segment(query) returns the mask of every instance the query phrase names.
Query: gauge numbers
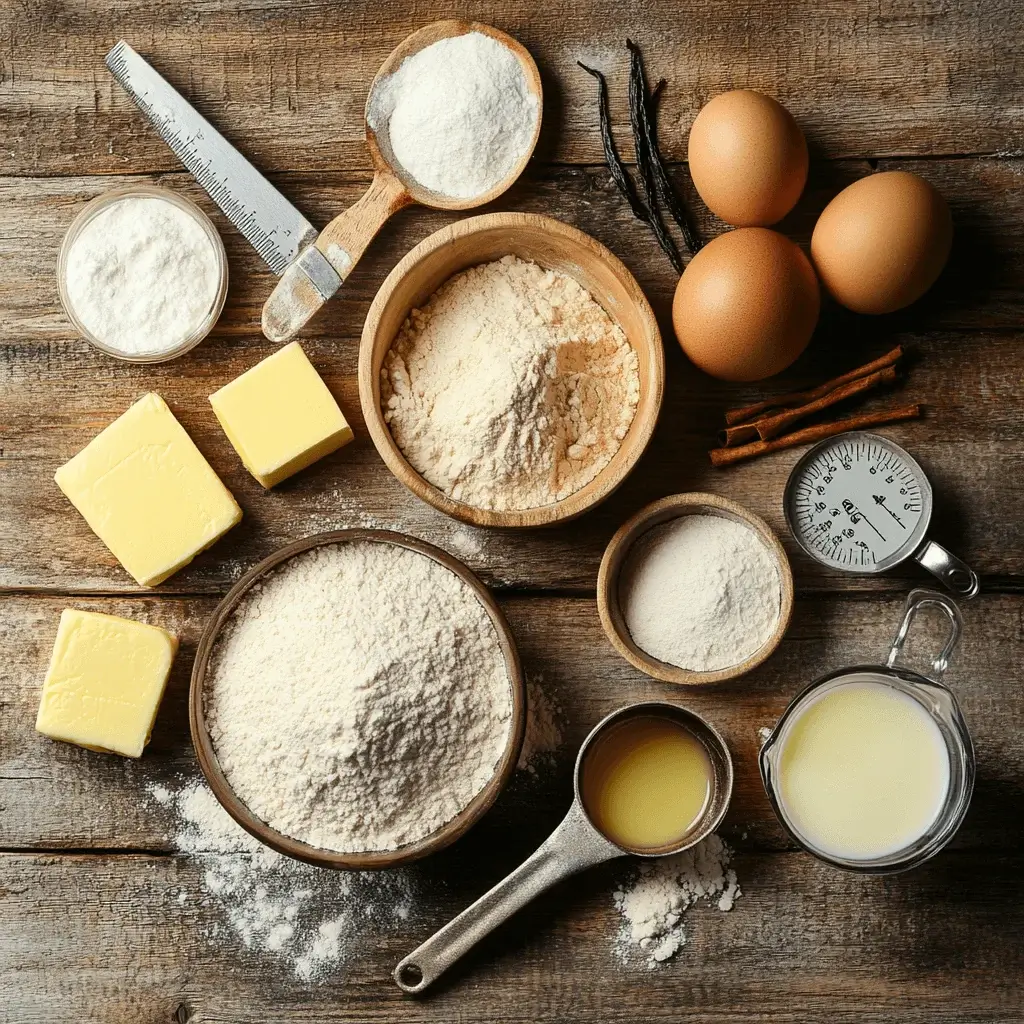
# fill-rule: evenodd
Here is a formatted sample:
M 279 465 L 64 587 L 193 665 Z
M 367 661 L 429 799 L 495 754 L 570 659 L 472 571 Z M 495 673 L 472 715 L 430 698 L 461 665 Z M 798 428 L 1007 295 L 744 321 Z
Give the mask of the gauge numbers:
M 788 487 L 786 513 L 795 536 L 810 554 L 827 564 L 857 572 L 876 572 L 893 564 L 916 546 L 928 524 L 921 519 L 930 511 L 930 486 L 914 459 L 884 438 L 868 434 L 855 433 L 836 437 L 813 449 L 796 467 Z

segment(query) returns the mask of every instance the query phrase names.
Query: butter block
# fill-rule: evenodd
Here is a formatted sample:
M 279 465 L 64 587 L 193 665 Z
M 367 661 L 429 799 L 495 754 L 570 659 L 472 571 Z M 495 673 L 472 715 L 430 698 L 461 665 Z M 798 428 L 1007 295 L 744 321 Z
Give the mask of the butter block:
M 134 404 L 55 474 L 56 483 L 127 571 L 141 585 L 154 586 L 171 576 L 240 521 L 243 512 L 160 396 L 151 392 Z
M 247 469 L 264 488 L 270 488 L 351 441 L 353 433 L 334 398 L 298 343 L 293 342 L 262 361 L 210 396 L 210 403 L 227 436 Z
M 177 638 L 163 629 L 110 615 L 72 609 L 63 610 L 50 663 L 43 687 L 36 725 L 37 731 L 51 738 L 100 751 L 139 757 L 148 741 L 178 645 Z

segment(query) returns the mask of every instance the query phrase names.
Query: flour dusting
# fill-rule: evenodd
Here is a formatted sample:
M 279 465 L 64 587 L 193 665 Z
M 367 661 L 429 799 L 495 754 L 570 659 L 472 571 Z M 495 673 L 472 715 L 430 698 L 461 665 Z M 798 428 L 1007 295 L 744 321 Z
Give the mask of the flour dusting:
M 730 911 L 741 894 L 735 870 L 730 867 L 733 852 L 719 836 L 713 834 L 692 849 L 675 855 L 641 862 L 631 883 L 616 890 L 612 898 L 623 919 L 615 948 L 625 962 L 639 962 L 651 969 L 676 955 L 688 941 L 683 923 L 686 912 L 698 902 L 711 903 L 722 911 Z
M 290 859 L 260 844 L 232 820 L 203 781 L 198 779 L 175 791 L 165 786 L 151 786 L 147 792 L 158 803 L 175 811 L 173 845 L 198 864 L 201 889 L 197 894 L 184 887 L 171 894 L 177 906 L 184 908 L 191 902 L 219 910 L 224 927 L 213 926 L 206 937 L 220 945 L 225 934 L 232 935 L 245 950 L 284 966 L 303 982 L 319 982 L 348 962 L 365 942 L 368 929 L 384 934 L 409 917 L 414 895 L 412 876 L 406 871 L 342 872 L 319 868 Z
M 548 695 L 543 687 L 543 676 L 537 676 L 527 682 L 527 722 L 524 741 L 516 771 L 525 772 L 531 776 L 537 776 L 541 770 L 549 770 L 555 766 L 556 753 L 562 742 L 561 722 L 563 715 L 559 704 Z

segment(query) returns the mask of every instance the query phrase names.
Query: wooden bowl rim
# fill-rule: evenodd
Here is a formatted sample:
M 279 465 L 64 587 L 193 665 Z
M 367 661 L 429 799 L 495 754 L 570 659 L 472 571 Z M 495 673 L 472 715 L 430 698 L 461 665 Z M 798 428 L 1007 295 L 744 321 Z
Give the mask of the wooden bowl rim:
M 625 481 L 645 451 L 653 435 L 661 409 L 665 378 L 664 352 L 659 326 L 646 296 L 626 266 L 600 242 L 569 224 L 540 214 L 498 212 L 463 219 L 434 232 L 408 252 L 382 283 L 366 316 L 360 344 L 358 372 L 359 393 L 365 424 L 378 453 L 396 478 L 414 494 L 448 516 L 477 527 L 514 528 L 547 526 L 577 518 L 610 496 Z M 374 348 L 384 310 L 402 281 L 414 273 L 428 256 L 448 246 L 455 252 L 461 239 L 498 230 L 513 233 L 523 228 L 543 231 L 586 258 L 603 262 L 622 285 L 642 325 L 650 363 L 647 379 L 641 379 L 641 397 L 629 432 L 637 431 L 631 443 L 633 454 L 613 470 L 614 459 L 580 490 L 555 503 L 526 510 L 486 510 L 455 500 L 432 485 L 411 466 L 395 442 L 381 412 L 379 366 L 374 367 Z M 621 325 L 621 319 L 606 309 L 610 317 Z
M 693 686 L 708 685 L 738 678 L 762 664 L 777 648 L 788 629 L 792 616 L 794 593 L 792 570 L 787 554 L 776 534 L 764 519 L 732 500 L 709 492 L 688 492 L 662 498 L 642 508 L 619 528 L 607 545 L 599 569 L 597 592 L 599 614 L 604 631 L 615 648 L 627 661 L 646 674 L 661 681 Z M 779 618 L 773 633 L 755 653 L 737 665 L 706 672 L 683 669 L 652 657 L 638 647 L 629 634 L 619 606 L 618 584 L 622 568 L 634 543 L 651 528 L 682 516 L 694 514 L 716 515 L 743 523 L 756 531 L 774 555 L 779 574 L 781 591 Z
M 416 202 L 432 208 L 456 211 L 482 206 L 496 199 L 511 187 L 524 171 L 535 150 L 540 134 L 544 107 L 542 83 L 538 67 L 532 55 L 521 42 L 506 32 L 484 23 L 459 19 L 443 19 L 425 25 L 404 38 L 391 52 L 382 64 L 370 84 L 364 109 L 365 135 L 373 164 L 378 171 L 389 174 L 402 184 L 406 193 Z M 505 179 L 483 194 L 468 198 L 448 197 L 425 188 L 395 166 L 385 157 L 369 119 L 370 100 L 379 81 L 394 72 L 406 58 L 445 38 L 453 38 L 476 31 L 496 40 L 512 52 L 522 67 L 530 90 L 537 100 L 537 116 L 530 144 Z
M 489 590 L 468 567 L 448 553 L 423 540 L 393 531 L 355 528 L 321 533 L 291 542 L 265 558 L 239 579 L 219 604 L 205 626 L 197 648 L 189 691 L 189 716 L 191 737 L 203 775 L 221 806 L 245 830 L 266 846 L 293 858 L 319 866 L 358 870 L 386 868 L 406 864 L 441 850 L 460 838 L 490 809 L 516 768 L 525 735 L 526 701 L 522 667 L 512 633 L 504 613 Z M 511 693 L 512 715 L 504 752 L 490 781 L 457 816 L 427 837 L 393 851 L 343 853 L 312 846 L 276 830 L 256 816 L 234 792 L 221 769 L 206 725 L 203 694 L 210 657 L 221 629 L 238 604 L 256 584 L 290 558 L 317 547 L 352 542 L 383 543 L 401 547 L 429 557 L 454 573 L 477 595 L 494 626 L 508 676 Z

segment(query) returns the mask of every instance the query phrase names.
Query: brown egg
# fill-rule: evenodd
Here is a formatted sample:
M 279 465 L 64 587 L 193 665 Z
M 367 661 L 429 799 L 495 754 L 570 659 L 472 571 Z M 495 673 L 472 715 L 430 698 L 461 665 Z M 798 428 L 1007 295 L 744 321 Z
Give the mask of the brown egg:
M 812 258 L 825 289 L 841 304 L 860 313 L 879 314 L 897 310 L 915 301 L 935 282 L 947 261 L 952 241 L 952 218 L 945 200 L 930 183 L 909 171 L 875 173 L 857 181 L 838 194 L 823 211 L 814 229 L 811 245 Z
M 809 260 L 796 244 L 775 231 L 757 227 L 728 231 L 703 247 L 688 265 L 677 286 L 673 304 L 673 324 L 682 349 L 697 366 L 713 376 L 727 381 L 755 381 L 775 375 L 791 364 L 805 349 L 816 325 L 820 307 L 819 285 Z
M 794 206 L 802 193 L 808 174 L 808 152 L 805 138 L 791 114 L 773 98 L 751 90 L 735 90 L 716 96 L 703 107 L 691 127 L 688 146 L 689 169 L 696 189 L 707 206 L 725 222 L 738 226 L 771 225 L 782 219 Z

